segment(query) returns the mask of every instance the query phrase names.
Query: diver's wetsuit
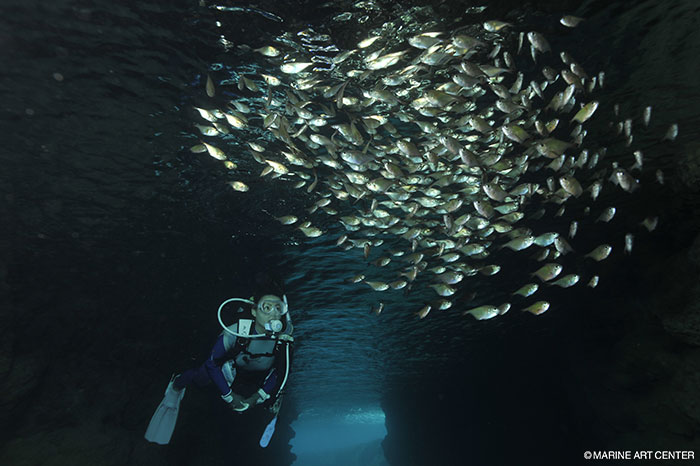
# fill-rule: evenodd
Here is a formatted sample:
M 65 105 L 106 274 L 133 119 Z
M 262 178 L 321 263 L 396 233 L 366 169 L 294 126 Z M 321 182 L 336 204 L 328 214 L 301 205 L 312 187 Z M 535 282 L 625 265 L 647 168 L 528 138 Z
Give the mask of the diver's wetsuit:
M 270 397 L 265 404 L 272 405 L 286 384 L 291 360 L 291 343 L 286 341 L 278 342 L 271 338 L 252 338 L 243 343 L 236 344 L 238 338 L 224 331 L 217 339 L 212 349 L 209 359 L 199 367 L 188 370 L 176 378 L 174 382 L 175 388 L 179 390 L 192 383 L 200 387 L 205 386 L 213 381 L 221 393 L 222 397 L 231 394 L 232 383 L 240 378 L 249 384 L 255 385 L 252 392 L 261 387 Z M 238 324 L 234 324 L 230 328 L 236 333 Z M 240 393 L 247 397 L 251 393 Z M 243 392 L 252 390 L 243 388 Z

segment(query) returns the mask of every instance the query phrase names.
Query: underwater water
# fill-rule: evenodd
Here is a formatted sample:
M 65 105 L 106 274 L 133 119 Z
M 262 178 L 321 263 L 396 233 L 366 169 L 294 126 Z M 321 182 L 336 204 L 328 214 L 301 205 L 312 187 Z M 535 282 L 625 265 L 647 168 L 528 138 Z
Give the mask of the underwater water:
M 697 343 L 674 339 L 666 333 L 694 335 L 695 329 L 672 329 L 656 310 L 678 310 L 692 300 L 679 297 L 695 273 L 672 260 L 690 246 L 698 231 L 697 209 L 700 40 L 697 24 L 700 8 L 694 1 L 478 2 L 231 2 L 163 1 L 118 2 L 63 0 L 44 2 L 4 0 L 0 25 L 0 123 L 4 140 L 0 154 L 0 260 L 1 328 L 0 465 L 99 464 L 419 465 L 580 464 L 586 450 L 700 450 L 700 420 L 695 404 Z M 226 140 L 251 190 L 232 191 L 230 172 L 216 159 L 189 149 L 204 138 L 193 126 L 205 101 L 206 74 L 235 81 L 216 88 L 226 97 L 251 104 L 262 99 L 236 87 L 237 75 L 259 73 L 262 58 L 250 50 L 271 44 L 275 37 L 309 28 L 328 35 L 340 49 L 352 48 L 383 22 L 428 12 L 455 28 L 468 21 L 467 8 L 489 5 L 474 20 L 503 19 L 542 31 L 555 49 L 569 52 L 592 74 L 605 69 L 607 83 L 596 95 L 601 128 L 618 102 L 621 118 L 635 118 L 635 144 L 645 152 L 642 188 L 633 195 L 605 187 L 598 203 L 617 206 L 619 216 L 607 225 L 580 222 L 581 255 L 603 242 L 614 245 L 610 259 L 596 264 L 580 261 L 582 281 L 599 274 L 599 288 L 547 289 L 553 307 L 539 317 L 519 310 L 524 302 L 512 297 L 513 310 L 492 320 L 478 321 L 466 314 L 468 294 L 477 293 L 474 305 L 503 303 L 531 272 L 504 251 L 492 253 L 505 272 L 490 278 L 479 275 L 461 281 L 458 305 L 420 319 L 414 314 L 436 294 L 427 287 L 379 292 L 348 279 L 369 270 L 361 248 L 344 251 L 335 242 L 344 231 L 331 214 L 318 222 L 327 234 L 309 238 L 274 217 L 304 214 L 317 198 L 276 179 L 258 176 L 262 167 L 251 163 L 245 137 L 237 132 Z M 224 298 L 257 296 L 270 290 L 287 295 L 295 328 L 294 362 L 276 434 L 268 450 L 259 449 L 260 422 L 228 413 L 214 389 L 188 389 L 170 446 L 150 446 L 142 437 L 170 376 L 204 361 L 220 330 L 215 311 Z M 537 231 L 566 231 L 573 216 L 533 219 Z M 586 18 L 577 28 L 564 28 L 557 22 L 563 13 Z M 361 24 L 331 20 L 347 11 L 365 11 Z M 659 216 L 659 229 L 647 233 L 637 223 L 648 215 Z M 611 149 L 628 168 L 634 160 L 620 142 Z M 632 255 L 621 254 L 627 231 L 636 233 Z M 677 141 L 661 141 L 671 123 L 680 126 Z M 654 107 L 649 129 L 638 121 L 645 106 Z M 397 277 L 380 270 L 371 279 L 389 282 Z M 653 179 L 657 168 L 666 175 L 663 186 Z M 378 315 L 370 310 L 381 300 L 385 309 Z

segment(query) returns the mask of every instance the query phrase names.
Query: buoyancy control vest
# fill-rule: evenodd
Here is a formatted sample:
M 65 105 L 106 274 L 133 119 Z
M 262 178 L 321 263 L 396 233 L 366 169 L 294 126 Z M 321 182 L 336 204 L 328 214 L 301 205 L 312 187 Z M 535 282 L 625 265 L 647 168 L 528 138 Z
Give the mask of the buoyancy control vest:
M 293 341 L 293 325 L 288 321 L 281 332 L 276 333 L 268 332 L 264 334 L 250 334 L 255 322 L 250 315 L 239 319 L 237 323 L 227 327 L 230 332 L 222 331 L 227 359 L 222 366 L 222 371 L 229 385 L 233 383 L 237 369 L 253 372 L 269 371 L 275 363 L 276 359 L 281 351 L 286 351 L 285 360 L 286 367 L 284 368 L 285 378 L 289 368 L 288 353 L 287 345 L 291 345 Z

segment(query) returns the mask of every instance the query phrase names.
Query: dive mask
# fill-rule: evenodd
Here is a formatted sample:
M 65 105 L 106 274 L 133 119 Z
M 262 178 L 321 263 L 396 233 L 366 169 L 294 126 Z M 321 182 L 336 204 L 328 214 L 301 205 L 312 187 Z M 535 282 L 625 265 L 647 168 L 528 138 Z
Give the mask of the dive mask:
M 283 296 L 283 300 L 277 297 L 272 295 L 266 295 L 261 298 L 257 305 L 257 310 L 262 313 L 268 315 L 277 312 L 280 316 L 287 313 L 288 307 L 287 305 L 286 296 Z
M 258 307 L 258 310 L 264 314 L 271 314 L 275 312 L 281 315 L 283 314 L 283 303 L 279 302 L 267 301 L 265 302 L 261 302 Z

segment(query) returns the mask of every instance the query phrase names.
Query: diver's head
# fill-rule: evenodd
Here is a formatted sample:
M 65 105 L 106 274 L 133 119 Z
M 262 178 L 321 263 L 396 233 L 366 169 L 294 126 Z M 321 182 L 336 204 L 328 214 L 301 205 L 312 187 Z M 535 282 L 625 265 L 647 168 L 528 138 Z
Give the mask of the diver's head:
M 287 306 L 285 301 L 274 295 L 263 295 L 252 309 L 252 314 L 256 322 L 256 329 L 260 334 L 266 331 L 280 332 L 283 326 L 281 321 L 282 317 L 287 311 Z

